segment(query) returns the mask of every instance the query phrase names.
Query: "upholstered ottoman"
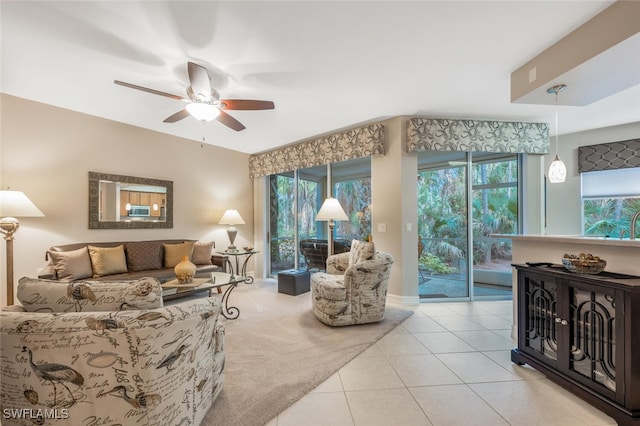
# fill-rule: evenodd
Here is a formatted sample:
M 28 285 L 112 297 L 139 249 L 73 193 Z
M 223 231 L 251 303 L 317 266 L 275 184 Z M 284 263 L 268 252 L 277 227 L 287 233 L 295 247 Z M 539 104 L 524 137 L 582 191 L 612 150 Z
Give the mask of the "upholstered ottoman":
M 310 291 L 310 271 L 290 269 L 290 270 L 281 271 L 278 275 L 278 292 L 290 295 L 299 295 Z

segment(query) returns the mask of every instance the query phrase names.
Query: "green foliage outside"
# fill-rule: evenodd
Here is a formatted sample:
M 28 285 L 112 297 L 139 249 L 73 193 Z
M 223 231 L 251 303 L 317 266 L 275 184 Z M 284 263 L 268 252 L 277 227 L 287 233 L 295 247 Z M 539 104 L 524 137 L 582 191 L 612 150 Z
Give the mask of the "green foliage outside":
M 438 257 L 430 253 L 427 253 L 419 257 L 419 263 L 422 268 L 428 272 L 434 275 L 443 274 L 452 274 L 456 270 L 445 263 Z
M 273 270 L 289 269 L 294 267 L 295 245 L 295 218 L 297 213 L 299 239 L 314 238 L 326 238 L 317 226 L 325 226 L 314 220 L 323 200 L 321 182 L 299 179 L 298 189 L 298 212 L 295 208 L 295 182 L 292 174 L 270 176 L 271 230 L 271 261 Z M 334 239 L 367 239 L 371 232 L 371 177 L 365 177 L 336 182 L 333 189 L 334 195 L 340 202 L 350 220 L 336 222 Z
M 419 261 L 421 267 L 435 274 L 444 274 L 456 271 L 459 260 L 467 257 L 467 204 L 465 167 L 448 167 L 439 169 L 420 171 L 418 177 L 418 221 L 419 235 L 425 246 Z M 517 161 L 512 160 L 473 164 L 472 169 L 473 192 L 472 197 L 473 261 L 474 265 L 488 263 L 495 259 L 509 259 L 511 254 L 511 240 L 501 240 L 490 238 L 490 234 L 505 234 L 516 233 L 518 228 L 517 183 Z M 440 265 L 433 257 L 440 259 Z
M 631 225 L 630 221 L 636 211 L 640 211 L 640 198 L 610 198 L 606 199 L 589 199 L 583 201 L 584 231 L 585 235 L 594 235 L 609 236 L 612 238 L 629 237 Z M 636 238 L 640 238 L 640 219 L 636 229 Z

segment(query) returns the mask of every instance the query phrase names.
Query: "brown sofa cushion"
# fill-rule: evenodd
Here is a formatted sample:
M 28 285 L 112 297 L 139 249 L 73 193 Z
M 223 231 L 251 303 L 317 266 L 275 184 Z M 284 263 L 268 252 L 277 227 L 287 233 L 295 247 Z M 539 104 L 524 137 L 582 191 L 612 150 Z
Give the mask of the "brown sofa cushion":
M 163 262 L 163 241 L 141 241 L 139 242 L 127 242 L 126 247 L 127 263 L 128 271 L 133 272 L 151 270 L 161 269 L 164 267 Z
M 212 265 L 211 255 L 213 250 L 214 244 L 213 242 L 206 243 L 196 242 L 194 245 L 192 257 L 191 261 L 197 265 Z
M 58 280 L 65 281 L 70 281 L 92 277 L 93 273 L 91 261 L 87 247 L 84 247 L 79 249 L 70 251 L 62 252 L 49 251 L 48 255 L 50 258 Z
M 93 277 L 97 277 L 114 274 L 127 272 L 127 264 L 124 249 L 124 245 L 120 245 L 116 247 L 98 247 L 89 245 L 88 248 L 93 270 Z

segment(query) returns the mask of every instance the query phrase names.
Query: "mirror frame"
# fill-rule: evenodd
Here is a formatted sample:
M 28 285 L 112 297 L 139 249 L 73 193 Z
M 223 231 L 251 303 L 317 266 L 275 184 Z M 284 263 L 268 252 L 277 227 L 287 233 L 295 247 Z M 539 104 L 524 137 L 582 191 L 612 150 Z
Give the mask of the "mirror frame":
M 129 176 L 95 172 L 89 171 L 89 229 L 144 229 L 173 228 L 173 182 L 163 180 Z M 134 184 L 166 187 L 166 219 L 164 222 L 130 221 L 99 221 L 99 183 L 101 180 Z

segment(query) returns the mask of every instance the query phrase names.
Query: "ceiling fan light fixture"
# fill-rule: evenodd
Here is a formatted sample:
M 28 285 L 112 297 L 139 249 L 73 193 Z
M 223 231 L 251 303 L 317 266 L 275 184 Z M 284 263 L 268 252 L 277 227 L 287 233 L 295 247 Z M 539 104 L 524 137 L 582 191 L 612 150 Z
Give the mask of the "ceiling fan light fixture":
M 186 110 L 195 118 L 201 121 L 211 121 L 217 118 L 221 111 L 214 105 L 203 103 L 197 102 L 186 104 Z

